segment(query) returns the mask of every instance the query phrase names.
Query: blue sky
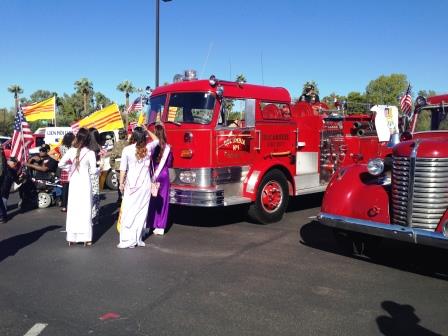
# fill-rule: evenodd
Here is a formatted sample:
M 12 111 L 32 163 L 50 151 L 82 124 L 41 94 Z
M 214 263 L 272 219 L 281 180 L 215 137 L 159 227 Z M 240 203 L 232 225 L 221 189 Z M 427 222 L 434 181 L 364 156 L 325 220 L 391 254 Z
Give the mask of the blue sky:
M 402 73 L 407 75 L 415 92 L 421 89 L 432 89 L 439 93 L 447 92 L 448 66 L 448 24 L 446 20 L 448 0 L 428 0 L 422 3 L 401 0 L 353 1 L 344 0 L 329 1 L 278 0 L 274 1 L 236 0 L 213 1 L 207 0 L 173 0 L 160 3 L 160 83 L 171 82 L 174 75 L 186 69 L 196 69 L 202 79 L 214 74 L 219 78 L 233 80 L 240 72 L 252 83 L 286 87 L 294 98 L 299 95 L 305 81 L 314 80 L 318 83 L 321 97 L 333 92 L 344 95 L 351 91 L 364 91 L 369 81 L 383 74 Z M 12 84 L 19 84 L 24 90 L 25 97 L 40 89 L 72 94 L 75 80 L 86 77 L 93 82 L 94 88 L 121 104 L 125 98 L 116 89 L 117 83 L 130 79 L 136 87 L 154 86 L 155 0 L 1 0 L 0 5 L 0 108 L 13 106 L 13 99 L 7 88 Z

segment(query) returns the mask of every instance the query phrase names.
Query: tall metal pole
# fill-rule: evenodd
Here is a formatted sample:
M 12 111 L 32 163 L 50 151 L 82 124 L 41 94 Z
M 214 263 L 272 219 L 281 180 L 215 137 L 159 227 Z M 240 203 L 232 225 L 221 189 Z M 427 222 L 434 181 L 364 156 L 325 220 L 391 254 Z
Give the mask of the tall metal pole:
M 156 20 L 155 35 L 156 33 L 155 40 L 155 87 L 157 88 L 159 85 L 159 26 L 160 6 L 160 0 L 155 0 L 156 6 Z

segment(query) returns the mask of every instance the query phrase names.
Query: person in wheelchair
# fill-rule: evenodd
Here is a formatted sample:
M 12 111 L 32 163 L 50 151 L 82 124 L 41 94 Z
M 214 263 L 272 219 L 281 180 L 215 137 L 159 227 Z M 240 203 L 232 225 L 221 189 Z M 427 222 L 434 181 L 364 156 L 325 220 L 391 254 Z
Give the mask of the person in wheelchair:
M 29 168 L 30 175 L 34 178 L 40 180 L 50 180 L 54 178 L 58 166 L 58 162 L 54 159 L 49 156 L 48 153 L 50 149 L 50 145 L 44 144 L 39 148 L 39 154 L 34 156 L 30 157 L 25 165 Z
M 28 177 L 29 189 L 32 194 L 37 194 L 37 200 L 35 196 L 28 202 L 23 202 L 30 208 L 34 208 L 37 206 L 40 208 L 45 208 L 52 204 L 53 202 L 60 203 L 62 192 L 62 185 L 59 185 L 58 176 L 58 161 L 51 157 L 48 153 L 51 148 L 45 144 L 40 147 L 39 154 L 34 156 L 30 157 L 25 165 L 28 170 Z

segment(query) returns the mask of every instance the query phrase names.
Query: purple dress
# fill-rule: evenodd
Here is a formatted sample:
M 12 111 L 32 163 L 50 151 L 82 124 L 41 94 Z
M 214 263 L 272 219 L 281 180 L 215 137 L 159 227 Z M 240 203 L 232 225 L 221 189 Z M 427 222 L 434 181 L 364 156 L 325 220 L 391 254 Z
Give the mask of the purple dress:
M 157 178 L 156 181 L 160 183 L 159 191 L 157 197 L 151 196 L 148 215 L 147 223 L 147 227 L 154 229 L 159 228 L 166 229 L 168 216 L 169 200 L 170 183 L 169 174 L 169 169 L 172 165 L 173 159 L 171 151 L 168 145 L 166 145 L 166 152 L 168 149 L 168 152 L 165 160 L 162 156 L 161 162 L 163 165 Z M 157 172 L 159 164 L 155 163 L 154 157 L 155 159 L 157 157 L 160 149 L 159 145 L 154 151 L 152 161 L 155 165 L 154 167 L 154 171 Z

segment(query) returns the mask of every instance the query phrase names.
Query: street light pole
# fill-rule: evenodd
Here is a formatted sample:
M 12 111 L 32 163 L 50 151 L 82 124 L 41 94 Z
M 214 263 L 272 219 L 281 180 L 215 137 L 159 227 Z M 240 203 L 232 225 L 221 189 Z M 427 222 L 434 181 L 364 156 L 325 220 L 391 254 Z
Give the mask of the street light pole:
M 155 87 L 157 88 L 159 85 L 159 29 L 160 23 L 159 25 L 160 17 L 160 0 L 155 0 L 156 9 L 155 7 L 156 18 L 155 35 L 156 33 L 155 40 Z M 167 2 L 172 0 L 161 0 L 165 2 Z
M 159 0 L 155 0 L 156 6 L 156 20 L 155 35 L 156 33 L 155 40 L 155 87 L 157 88 L 159 85 L 159 26 L 160 6 L 160 2 Z

